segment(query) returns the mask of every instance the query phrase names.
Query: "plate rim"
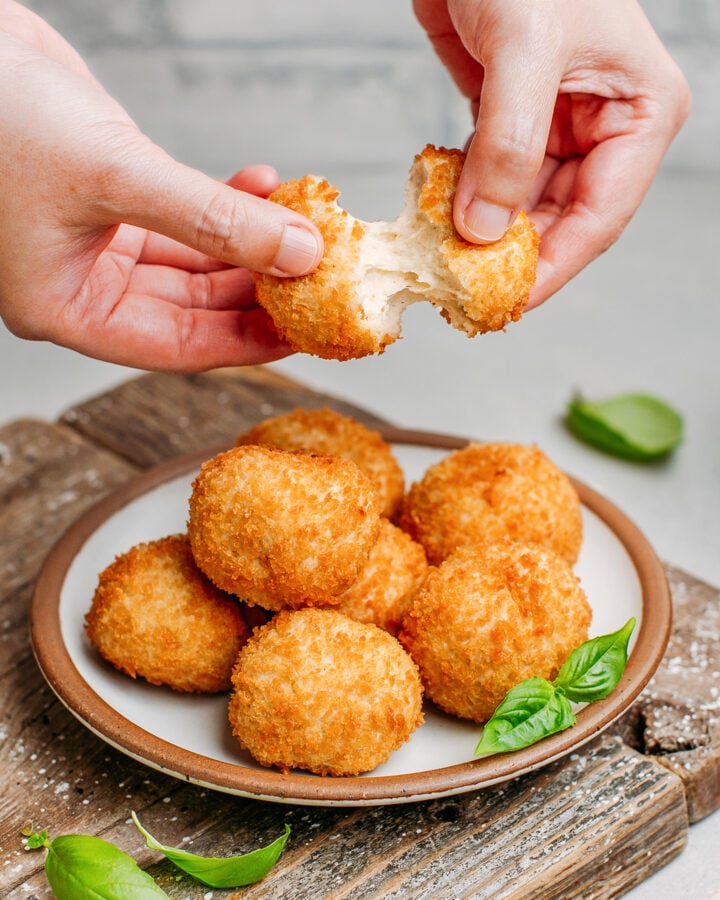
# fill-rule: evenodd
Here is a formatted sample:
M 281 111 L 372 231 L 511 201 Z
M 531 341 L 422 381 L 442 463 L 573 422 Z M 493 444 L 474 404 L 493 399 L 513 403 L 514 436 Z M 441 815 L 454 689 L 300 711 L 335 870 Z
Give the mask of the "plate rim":
M 69 567 L 93 532 L 116 512 L 153 489 L 194 470 L 218 452 L 228 449 L 228 443 L 175 457 L 139 474 L 89 507 L 60 536 L 45 559 L 35 584 L 30 607 L 30 633 L 32 649 L 41 673 L 62 704 L 88 729 L 119 751 L 152 768 L 197 785 L 230 794 L 274 802 L 330 806 L 381 805 L 431 799 L 492 786 L 544 766 L 585 745 L 622 715 L 647 684 L 664 656 L 672 626 L 672 602 L 665 569 L 648 540 L 631 519 L 609 499 L 580 480 L 570 476 L 583 505 L 600 518 L 622 544 L 630 558 L 640 585 L 643 615 L 623 677 L 610 696 L 578 711 L 577 724 L 525 749 L 416 773 L 384 776 L 319 777 L 244 767 L 186 750 L 142 728 L 113 709 L 79 673 L 62 638 L 60 619 L 60 595 Z M 409 430 L 389 425 L 375 429 L 390 443 L 451 450 L 465 447 L 472 439 L 428 431 Z

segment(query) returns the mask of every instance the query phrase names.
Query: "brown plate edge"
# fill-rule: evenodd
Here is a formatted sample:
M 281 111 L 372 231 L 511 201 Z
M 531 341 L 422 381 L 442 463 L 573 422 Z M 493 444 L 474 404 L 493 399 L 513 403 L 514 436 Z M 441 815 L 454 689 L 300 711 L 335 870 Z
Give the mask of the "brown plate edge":
M 577 479 L 572 479 L 584 506 L 596 514 L 614 533 L 628 552 L 640 582 L 644 614 L 622 680 L 609 697 L 579 711 L 576 725 L 523 750 L 470 761 L 455 766 L 407 775 L 327 778 L 245 768 L 184 750 L 150 733 L 123 717 L 97 695 L 76 669 L 62 639 L 58 599 L 68 568 L 87 539 L 106 519 L 138 497 L 172 479 L 188 474 L 226 446 L 182 456 L 153 468 L 93 505 L 71 525 L 52 548 L 36 580 L 30 611 L 32 648 L 42 673 L 64 706 L 95 734 L 120 751 L 153 768 L 204 787 L 251 798 L 307 805 L 380 805 L 430 799 L 490 786 L 546 765 L 590 741 L 626 711 L 651 678 L 664 655 L 672 626 L 672 604 L 664 567 L 644 535 L 630 519 L 609 500 Z M 451 450 L 467 445 L 467 438 L 388 426 L 379 429 L 386 439 L 395 443 Z

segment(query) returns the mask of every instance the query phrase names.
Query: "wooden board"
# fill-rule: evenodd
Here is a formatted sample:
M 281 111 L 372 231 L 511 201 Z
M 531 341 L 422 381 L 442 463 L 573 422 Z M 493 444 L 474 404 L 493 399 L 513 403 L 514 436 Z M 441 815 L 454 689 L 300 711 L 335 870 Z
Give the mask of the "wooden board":
M 115 390 L 70 410 L 63 416 L 63 421 L 96 444 L 103 446 L 145 468 L 182 454 L 227 443 L 231 444 L 239 434 L 263 419 L 298 407 L 319 408 L 326 405 L 371 425 L 380 424 L 381 420 L 367 412 L 330 396 L 302 388 L 270 370 L 252 369 L 239 376 L 236 370 L 222 370 L 207 374 L 179 377 L 160 374 L 147 375 L 126 383 Z
M 672 566 L 665 566 L 673 600 L 674 622 L 672 635 L 661 666 L 639 699 L 615 730 L 629 745 L 652 757 L 680 777 L 686 790 L 689 822 L 697 822 L 720 807 L 720 591 Z
M 717 705 L 717 626 L 720 610 L 718 591 L 669 566 L 668 574 L 677 610 L 673 638 L 662 669 L 613 735 L 606 735 L 554 765 L 496 788 L 419 804 L 349 810 L 293 807 L 232 798 L 171 779 L 132 761 L 94 737 L 63 708 L 43 682 L 28 644 L 27 611 L 34 578 L 50 545 L 85 508 L 141 470 L 172 456 L 229 441 L 258 419 L 298 406 L 331 406 L 371 424 L 381 424 L 375 416 L 328 396 L 308 390 L 261 367 L 187 377 L 147 374 L 68 412 L 58 424 L 23 420 L 0 429 L 0 784 L 0 897 L 51 897 L 42 870 L 42 854 L 25 852 L 20 837 L 23 826 L 50 827 L 53 833 L 95 833 L 121 846 L 155 874 L 171 897 L 203 897 L 205 892 L 147 849 L 128 819 L 132 808 L 160 839 L 201 852 L 222 855 L 251 849 L 278 837 L 287 821 L 293 833 L 282 859 L 265 882 L 242 891 L 242 896 L 323 897 L 614 897 L 622 894 L 681 852 L 687 838 L 688 812 L 693 821 L 720 806 Z M 213 898 L 233 896 L 233 892 L 214 890 Z

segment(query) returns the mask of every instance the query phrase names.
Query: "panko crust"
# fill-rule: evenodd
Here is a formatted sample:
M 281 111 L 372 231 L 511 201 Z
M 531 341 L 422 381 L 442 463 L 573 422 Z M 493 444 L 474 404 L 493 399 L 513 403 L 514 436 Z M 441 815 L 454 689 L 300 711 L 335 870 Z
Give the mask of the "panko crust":
M 455 229 L 452 217 L 453 202 L 457 183 L 466 155 L 460 150 L 429 146 L 415 158 L 415 165 L 423 168 L 425 175 L 418 200 L 418 210 L 430 220 L 437 231 L 440 254 L 445 265 L 463 288 L 460 305 L 470 321 L 463 325 L 469 336 L 503 329 L 511 322 L 520 320 L 535 279 L 540 237 L 524 211 L 520 211 L 513 225 L 499 241 L 487 245 L 479 246 L 464 240 Z
M 252 625 L 245 619 L 240 603 L 217 588 L 196 568 L 186 535 L 178 534 L 136 545 L 116 558 L 101 574 L 85 623 L 86 635 L 103 657 L 118 669 L 134 678 L 140 676 L 152 684 L 169 686 L 177 691 L 211 693 L 229 690 L 231 672 L 238 652 L 250 635 Z
M 534 675 L 552 680 L 571 651 L 587 639 L 592 612 L 578 579 L 564 560 L 546 547 L 505 541 L 480 547 L 463 547 L 430 572 L 424 584 L 417 593 L 399 638 L 419 667 L 426 695 L 448 713 L 478 722 L 486 721 L 511 687 Z
M 188 532 L 194 557 L 199 568 L 220 588 L 267 609 L 332 604 L 357 579 L 379 534 L 380 504 L 372 483 L 353 461 L 338 457 L 320 456 L 255 445 L 241 445 L 206 461 L 193 484 L 189 505 Z
M 384 518 L 381 524 L 379 537 L 371 552 L 367 563 L 356 582 L 342 594 L 336 610 L 358 621 L 372 623 L 397 636 L 414 595 L 426 577 L 428 566 L 424 549 L 404 532 Z
M 257 299 L 271 317 L 279 334 L 293 349 L 323 358 L 345 360 L 381 352 L 396 336 L 378 334 L 365 324 L 363 311 L 353 276 L 358 267 L 360 255 L 360 240 L 365 226 L 338 206 L 339 191 L 324 180 L 311 174 L 300 179 L 282 183 L 268 199 L 299 212 L 312 220 L 322 235 L 325 247 L 324 256 L 316 270 L 309 275 L 291 278 L 282 278 L 254 272 Z
M 430 564 L 438 564 L 458 548 L 467 544 L 510 538 L 523 542 L 536 542 L 551 548 L 572 565 L 577 560 L 583 536 L 581 504 L 572 482 L 537 446 L 503 442 L 474 443 L 451 453 L 427 470 L 422 479 L 411 486 L 403 502 L 398 524 L 426 549 Z
M 302 769 L 322 775 L 355 775 L 374 769 L 407 740 L 422 721 L 422 689 L 417 668 L 395 638 L 375 626 L 358 622 L 332 610 L 308 608 L 300 610 L 280 612 L 251 638 L 239 656 L 232 676 L 233 688 L 228 714 L 232 730 L 239 742 L 260 764 L 285 770 Z
M 401 336 L 400 315 L 406 303 L 426 298 L 440 307 L 442 315 L 450 324 L 471 336 L 503 329 L 509 322 L 519 320 L 527 303 L 536 272 L 540 239 L 529 217 L 522 211 L 504 238 L 490 245 L 477 245 L 464 240 L 454 228 L 452 208 L 457 182 L 465 156 L 462 151 L 428 145 L 414 160 L 409 176 L 405 210 L 392 223 L 364 223 L 338 206 L 339 191 L 325 180 L 313 175 L 281 184 L 269 199 L 303 214 L 315 223 L 325 240 L 325 255 L 315 272 L 291 279 L 254 272 L 257 299 L 271 317 L 279 334 L 297 351 L 331 359 L 346 360 L 379 353 Z M 389 295 L 386 299 L 384 314 L 368 313 L 362 302 L 366 271 L 383 271 L 388 265 L 387 260 L 364 259 L 362 249 L 364 236 L 377 225 L 386 225 L 386 237 L 394 237 L 396 246 L 414 247 L 419 232 L 430 226 L 430 246 L 419 251 L 424 258 L 431 254 L 443 297 L 433 296 L 427 285 L 419 291 L 418 261 L 397 257 L 394 274 L 405 278 L 405 295 L 395 316 L 389 315 Z M 421 185 L 417 198 L 412 188 L 419 179 Z M 389 290 L 396 292 L 397 279 Z
M 382 514 L 391 519 L 397 512 L 404 496 L 404 475 L 391 447 L 378 432 L 369 428 L 356 420 L 326 408 L 314 410 L 299 408 L 285 414 L 263 420 L 238 437 L 237 444 L 260 444 L 286 450 L 302 450 L 323 455 L 334 455 L 352 459 L 374 483 L 382 504 Z

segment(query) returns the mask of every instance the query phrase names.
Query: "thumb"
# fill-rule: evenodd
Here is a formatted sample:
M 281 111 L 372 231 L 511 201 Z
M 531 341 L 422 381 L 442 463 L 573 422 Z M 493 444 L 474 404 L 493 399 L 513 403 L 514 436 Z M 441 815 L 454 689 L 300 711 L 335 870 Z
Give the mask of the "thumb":
M 112 218 L 167 236 L 210 257 L 238 266 L 273 275 L 294 276 L 305 274 L 317 266 L 323 256 L 323 240 L 317 228 L 309 220 L 290 209 L 216 180 L 173 159 L 151 142 L 141 141 L 123 164 L 120 185 L 109 193 Z
M 479 244 L 499 240 L 511 225 L 527 198 L 543 162 L 560 81 L 560 71 L 552 54 L 522 52 L 522 47 L 506 44 L 496 56 L 491 56 L 484 61 L 484 74 L 475 131 L 467 150 L 466 160 L 458 184 L 454 204 L 454 217 L 457 230 L 468 240 Z

